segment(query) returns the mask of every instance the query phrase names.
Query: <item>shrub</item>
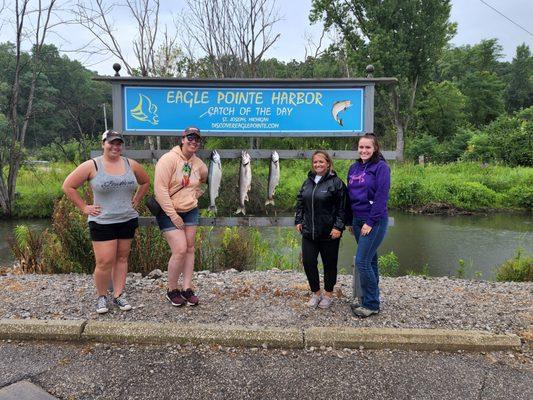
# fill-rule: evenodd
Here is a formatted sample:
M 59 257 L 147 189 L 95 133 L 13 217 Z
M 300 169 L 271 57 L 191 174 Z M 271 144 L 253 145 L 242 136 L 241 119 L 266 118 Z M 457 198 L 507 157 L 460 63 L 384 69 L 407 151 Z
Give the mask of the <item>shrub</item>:
M 61 247 L 67 258 L 72 264 L 73 272 L 93 273 L 95 261 L 87 224 L 87 217 L 80 212 L 64 195 L 55 205 L 52 220 L 53 233 L 58 237 Z M 90 205 L 90 200 L 91 195 L 86 191 L 84 195 Z
M 21 270 L 25 273 L 43 273 L 42 254 L 43 243 L 42 236 L 38 233 L 34 232 L 26 225 L 17 225 L 14 229 L 14 239 L 11 243 L 11 248 L 15 258 L 19 261 Z
M 497 198 L 496 193 L 479 182 L 450 182 L 445 185 L 445 190 L 450 195 L 452 204 L 459 208 L 466 210 L 477 210 L 496 206 Z
M 128 269 L 131 272 L 137 272 L 146 275 L 155 269 L 166 270 L 171 253 L 169 246 L 157 227 L 152 225 L 144 227 L 137 228 L 132 244 L 131 251 L 129 256 Z
M 435 156 L 436 152 L 436 148 L 438 143 L 437 138 L 426 134 L 415 138 L 410 139 L 407 143 L 405 154 L 407 159 L 412 161 L 417 162 L 420 155 L 424 155 L 425 160 L 433 160 Z
M 390 206 L 401 209 L 409 209 L 421 205 L 426 201 L 427 193 L 420 181 L 413 177 L 412 180 L 404 179 L 392 180 L 392 183 L 390 197 Z
M 496 281 L 502 281 L 527 282 L 533 282 L 533 256 L 523 255 L 521 250 L 519 249 L 514 257 L 506 261 L 497 268 L 496 275 Z
M 509 197 L 510 202 L 518 207 L 527 209 L 528 210 L 533 210 L 533 187 L 530 185 L 520 185 L 512 188 L 509 192 L 508 199 Z
M 398 258 L 392 250 L 390 253 L 378 257 L 378 265 L 380 274 L 384 276 L 393 277 L 398 275 L 399 267 L 399 262 Z

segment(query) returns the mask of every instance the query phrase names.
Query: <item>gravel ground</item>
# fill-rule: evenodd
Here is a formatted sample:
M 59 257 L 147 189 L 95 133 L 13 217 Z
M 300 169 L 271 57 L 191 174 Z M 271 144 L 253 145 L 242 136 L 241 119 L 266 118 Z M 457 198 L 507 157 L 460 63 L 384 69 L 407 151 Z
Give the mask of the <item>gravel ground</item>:
M 499 333 L 523 333 L 533 322 L 533 283 L 500 283 L 460 279 L 413 277 L 383 278 L 380 284 L 382 297 L 382 312 L 363 320 L 352 316 L 349 307 L 351 292 L 351 276 L 341 275 L 336 286 L 336 299 L 329 310 L 312 310 L 304 307 L 309 295 L 306 278 L 303 273 L 282 271 L 252 272 L 238 272 L 230 270 L 222 273 L 199 272 L 194 275 L 194 284 L 201 303 L 196 307 L 173 308 L 165 298 L 166 273 L 157 279 L 129 273 L 127 281 L 127 296 L 134 309 L 126 313 L 113 307 L 107 315 L 97 315 L 94 310 L 96 298 L 92 276 L 76 274 L 60 275 L 23 275 L 4 273 L 0 275 L 0 318 L 77 319 L 87 319 L 162 322 L 217 323 L 230 325 L 292 327 L 331 326 L 416 328 L 476 329 Z

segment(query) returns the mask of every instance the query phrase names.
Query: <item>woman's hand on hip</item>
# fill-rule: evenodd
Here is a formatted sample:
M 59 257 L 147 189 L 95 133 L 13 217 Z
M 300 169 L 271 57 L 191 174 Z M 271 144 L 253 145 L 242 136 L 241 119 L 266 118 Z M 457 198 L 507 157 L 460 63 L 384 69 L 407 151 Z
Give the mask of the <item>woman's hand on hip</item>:
M 330 237 L 333 239 L 337 239 L 341 237 L 342 233 L 341 231 L 336 229 L 337 228 L 333 228 L 330 234 Z
M 98 205 L 93 204 L 91 205 L 85 205 L 82 211 L 83 211 L 84 214 L 90 216 L 98 216 L 101 212 L 101 207 Z
M 361 235 L 365 236 L 367 235 L 371 232 L 372 228 L 373 227 L 371 227 L 365 223 L 362 227 L 361 230 Z

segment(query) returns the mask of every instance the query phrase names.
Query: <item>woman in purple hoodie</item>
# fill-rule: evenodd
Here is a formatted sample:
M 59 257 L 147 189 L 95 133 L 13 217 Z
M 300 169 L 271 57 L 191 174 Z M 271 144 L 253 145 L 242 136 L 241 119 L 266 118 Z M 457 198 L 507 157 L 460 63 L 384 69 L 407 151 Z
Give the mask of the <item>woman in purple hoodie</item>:
M 367 317 L 378 313 L 380 309 L 378 259 L 377 250 L 383 240 L 387 230 L 388 221 L 387 204 L 390 186 L 390 170 L 381 153 L 379 144 L 374 134 L 366 134 L 359 139 L 358 146 L 359 159 L 350 166 L 347 179 L 348 193 L 353 218 L 351 231 L 355 236 L 357 242 L 356 263 L 360 277 L 362 292 L 362 304 L 351 305 L 353 314 L 360 317 Z

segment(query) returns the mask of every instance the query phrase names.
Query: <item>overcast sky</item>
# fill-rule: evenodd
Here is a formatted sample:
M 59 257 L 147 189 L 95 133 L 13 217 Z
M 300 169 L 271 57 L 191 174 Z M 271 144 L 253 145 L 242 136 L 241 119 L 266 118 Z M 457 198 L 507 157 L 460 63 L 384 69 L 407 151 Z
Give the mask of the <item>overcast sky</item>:
M 458 23 L 457 35 L 451 42 L 456 45 L 475 44 L 484 39 L 497 38 L 502 46 L 505 60 L 512 60 L 516 47 L 522 43 L 527 43 L 533 50 L 533 36 L 517 26 L 479 0 L 452 0 L 451 20 Z M 278 5 L 282 19 L 276 27 L 281 34 L 281 38 L 267 55 L 286 61 L 293 59 L 303 60 L 308 36 L 312 35 L 317 42 L 320 35 L 321 25 L 310 25 L 308 18 L 312 0 L 277 0 Z M 528 31 L 533 33 L 533 0 L 483 0 Z M 64 49 L 75 49 L 83 45 L 90 39 L 90 35 L 78 26 L 58 31 L 58 35 L 51 35 L 48 40 L 54 42 Z M 81 59 L 87 67 L 102 74 L 112 74 L 111 65 L 117 60 L 110 58 L 100 62 L 103 58 L 92 57 L 89 61 L 73 52 L 68 52 L 68 57 Z M 173 17 L 183 6 L 184 0 L 161 0 L 161 22 L 172 28 L 173 24 Z M 127 17 L 117 16 L 115 22 L 124 49 L 128 48 L 128 40 L 133 33 L 135 26 L 129 22 Z M 5 22 L 0 33 L 0 41 L 12 39 L 12 30 L 10 24 Z M 4 10 L 2 20 L 8 14 Z M 13 0 L 7 0 L 8 5 Z

